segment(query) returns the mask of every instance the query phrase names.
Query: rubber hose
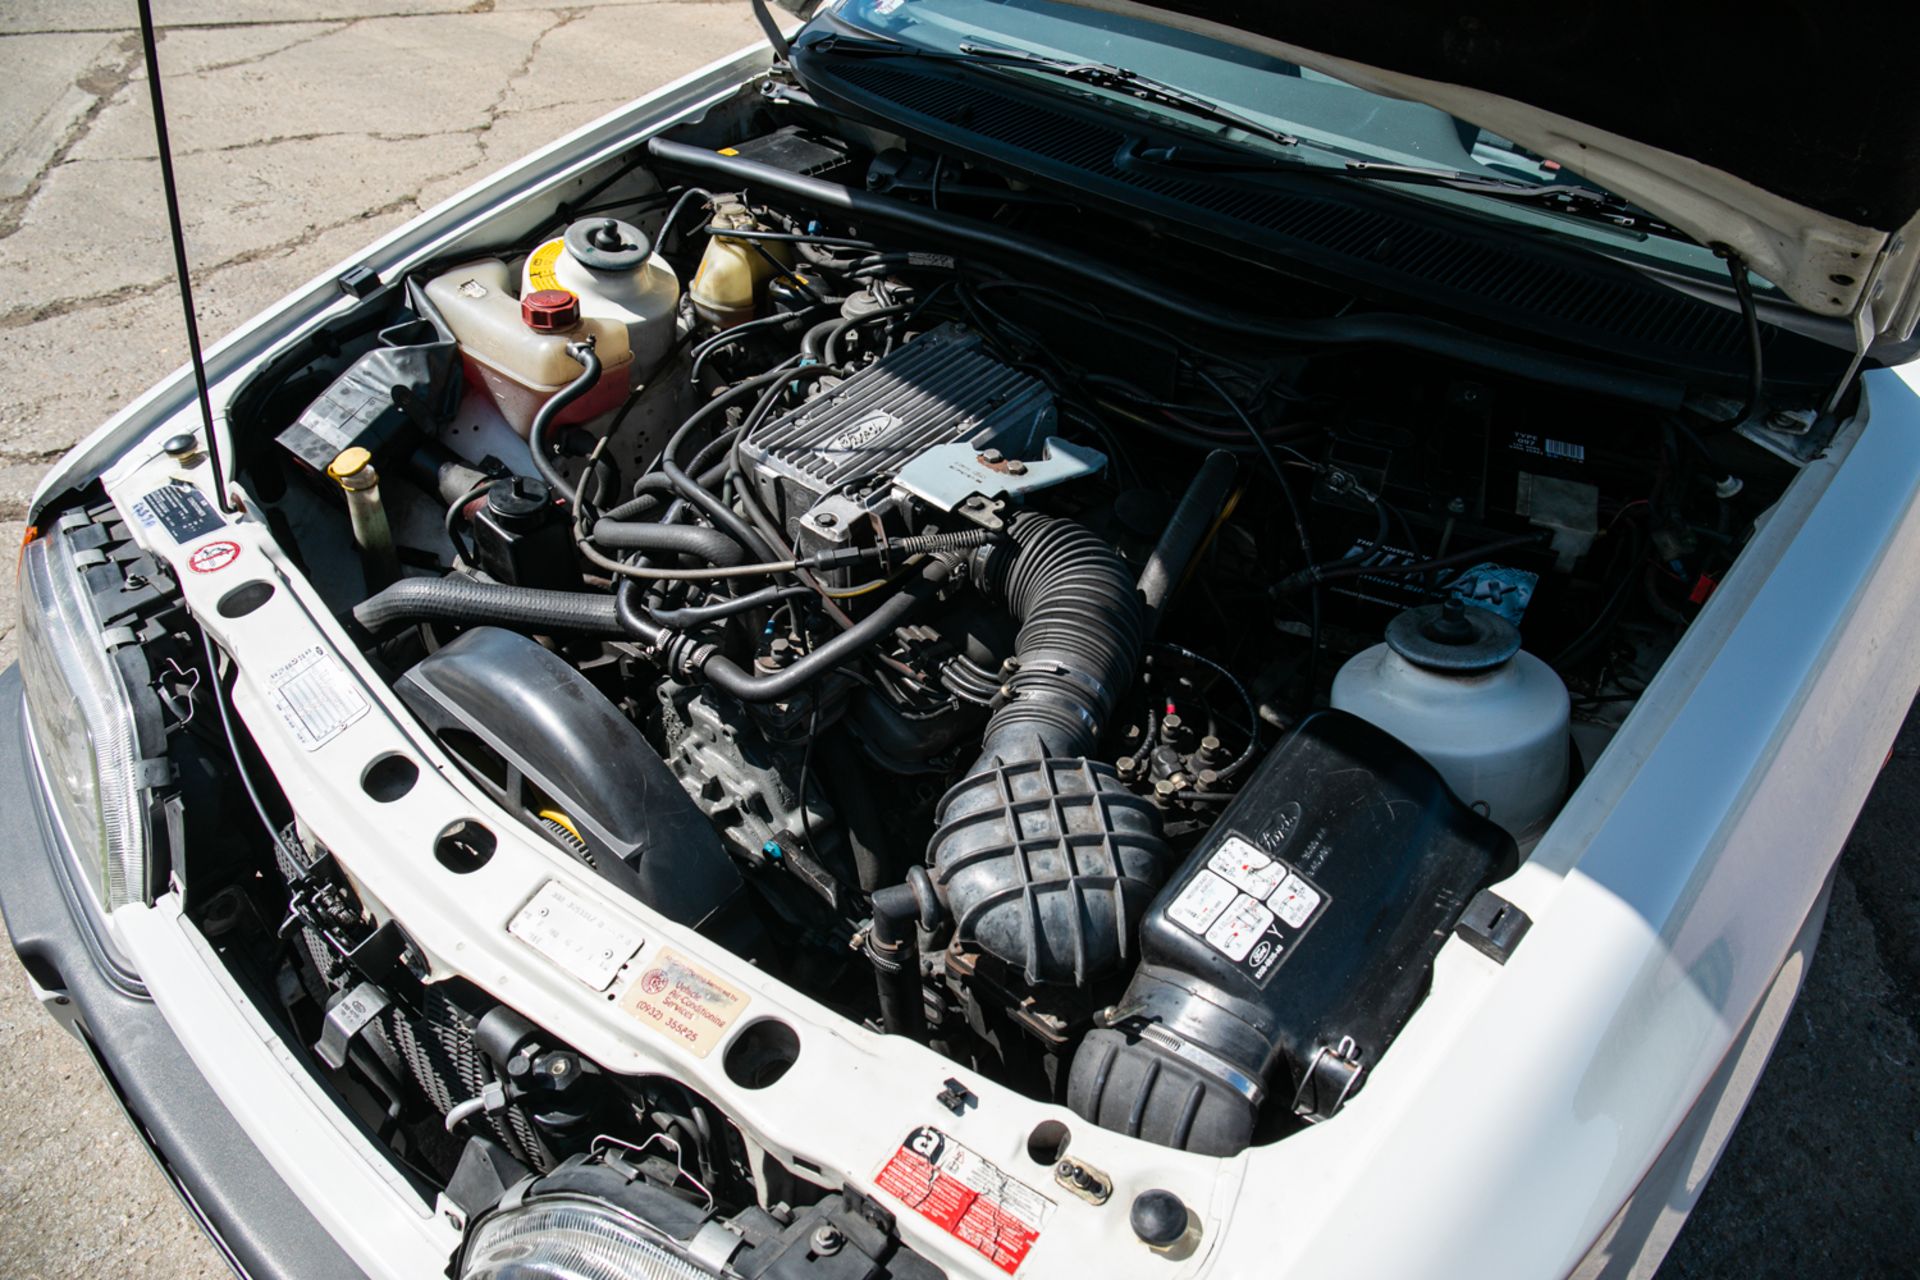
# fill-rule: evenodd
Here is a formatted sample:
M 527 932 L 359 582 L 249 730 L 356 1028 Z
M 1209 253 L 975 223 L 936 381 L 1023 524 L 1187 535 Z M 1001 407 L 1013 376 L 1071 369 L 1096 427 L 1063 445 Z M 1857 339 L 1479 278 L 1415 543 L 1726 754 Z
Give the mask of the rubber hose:
M 651 614 L 654 621 L 668 627 L 685 628 L 720 620 L 763 607 L 768 607 L 789 600 L 813 597 L 816 593 L 807 586 L 782 586 L 774 585 L 710 605 L 671 609 L 652 609 Z
M 353 620 L 376 637 L 405 624 L 436 621 L 526 628 L 542 632 L 596 635 L 622 635 L 613 597 L 582 592 L 536 589 L 452 577 L 401 579 L 353 607 Z
M 669 665 L 678 666 L 744 703 L 762 703 L 787 699 L 815 679 L 841 665 L 891 632 L 909 613 L 934 596 L 952 569 L 943 559 L 927 559 L 918 576 L 889 597 L 864 618 L 776 673 L 760 676 L 744 670 L 712 646 L 696 644 L 676 630 L 653 620 L 646 614 L 644 585 L 636 579 L 623 580 L 612 597 L 611 610 L 621 629 L 650 648 L 669 656 Z
M 889 1034 L 899 1035 L 923 1042 L 927 1036 L 926 1009 L 920 972 L 917 927 L 919 905 L 911 885 L 901 884 L 881 889 L 871 895 L 873 914 L 864 950 L 875 972 L 882 1027 Z
M 1145 633 L 1150 639 L 1157 631 L 1165 609 L 1189 569 L 1233 483 L 1237 467 L 1233 454 L 1217 449 L 1207 455 L 1173 513 L 1139 577 L 1138 587 L 1146 613 Z
M 1257 314 L 1174 293 L 1141 276 L 1117 270 L 1112 263 L 1039 237 L 850 187 L 655 136 L 646 143 L 651 156 L 665 164 L 722 175 L 729 184 L 779 192 L 813 208 L 845 213 L 854 221 L 878 221 L 927 234 L 949 244 L 970 247 L 990 258 L 1016 257 L 1051 275 L 1071 274 L 1208 329 L 1300 345 L 1397 345 L 1547 383 L 1672 410 L 1684 403 L 1685 385 L 1676 380 L 1622 369 L 1478 335 L 1442 321 L 1390 312 L 1365 312 L 1318 319 L 1287 319 Z
M 854 744 L 845 733 L 831 733 L 819 742 L 821 761 L 840 811 L 861 890 L 872 896 L 899 877 L 898 860 L 892 856 L 876 790 L 864 783 L 869 775 Z
M 566 350 L 584 369 L 580 375 L 549 397 L 536 414 L 529 428 L 528 442 L 534 465 L 554 493 L 571 495 L 576 487 L 559 469 L 551 457 L 546 437 L 558 415 L 569 405 L 593 388 L 600 375 L 601 364 L 591 342 L 568 342 Z
M 602 548 L 615 551 L 643 550 L 652 553 L 692 556 L 712 565 L 731 566 L 742 562 L 744 551 L 737 541 L 721 531 L 703 526 L 619 521 L 603 518 L 592 526 L 590 539 Z
M 634 483 L 634 496 L 603 513 L 602 518 L 607 520 L 626 521 L 647 515 L 667 501 L 677 492 L 672 482 L 663 472 L 651 472 Z M 711 490 L 724 478 L 730 464 L 728 459 L 723 459 L 699 472 L 695 480 L 701 487 Z
M 950 565 L 938 558 L 925 561 L 918 576 L 877 606 L 868 615 L 773 675 L 757 676 L 742 669 L 717 651 L 707 656 L 699 668 L 703 679 L 743 702 L 760 703 L 782 700 L 876 643 L 904 621 L 907 615 L 933 596 L 950 572 Z
M 1074 521 L 1022 511 L 1009 523 L 1007 540 L 976 552 L 977 580 L 986 596 L 1003 602 L 1019 625 L 1015 646 L 1018 669 L 1007 682 L 1008 700 L 988 719 L 980 755 L 969 775 L 1000 761 L 1089 756 L 1118 701 L 1134 679 L 1145 643 L 1145 614 L 1131 574 L 1116 550 L 1105 540 Z

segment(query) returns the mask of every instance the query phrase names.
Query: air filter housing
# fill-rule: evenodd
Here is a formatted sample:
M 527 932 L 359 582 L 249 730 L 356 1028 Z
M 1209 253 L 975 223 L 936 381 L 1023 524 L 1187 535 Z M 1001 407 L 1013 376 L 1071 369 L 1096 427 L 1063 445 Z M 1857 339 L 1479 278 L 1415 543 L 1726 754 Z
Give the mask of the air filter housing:
M 1010 457 L 1025 456 L 1047 436 L 1054 419 L 1053 399 L 1044 384 L 990 356 L 979 336 L 950 323 L 930 330 L 793 411 L 758 429 L 740 450 L 751 465 L 758 495 L 784 526 L 791 527 L 818 499 L 847 487 L 866 488 L 874 479 L 892 477 L 908 462 L 934 446 L 964 441 L 981 450 L 998 449 Z

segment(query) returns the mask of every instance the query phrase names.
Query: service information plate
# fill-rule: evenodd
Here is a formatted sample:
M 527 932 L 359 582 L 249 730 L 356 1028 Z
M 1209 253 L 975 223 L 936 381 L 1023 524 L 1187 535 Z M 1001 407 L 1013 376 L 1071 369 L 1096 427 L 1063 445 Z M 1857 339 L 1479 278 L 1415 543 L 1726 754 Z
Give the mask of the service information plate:
M 547 881 L 509 923 L 508 931 L 595 991 L 607 991 L 623 968 L 639 951 L 645 940 L 637 929 L 611 916 L 558 881 Z

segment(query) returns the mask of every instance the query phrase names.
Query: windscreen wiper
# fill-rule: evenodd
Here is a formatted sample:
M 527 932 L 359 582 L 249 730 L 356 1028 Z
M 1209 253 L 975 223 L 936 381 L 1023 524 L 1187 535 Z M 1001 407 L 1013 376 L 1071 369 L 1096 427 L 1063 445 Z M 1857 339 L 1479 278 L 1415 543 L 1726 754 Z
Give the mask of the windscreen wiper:
M 955 51 L 935 50 L 884 39 L 829 33 L 810 42 L 807 47 L 842 55 L 901 56 L 959 64 L 984 64 L 1030 71 L 1121 94 L 1189 116 L 1233 128 L 1278 146 L 1294 146 L 1300 141 L 1296 136 L 1249 118 L 1203 96 L 1125 68 L 1095 61 L 1057 58 L 1046 55 L 970 41 L 959 44 Z
M 1205 173 L 1245 176 L 1316 177 L 1336 180 L 1439 187 L 1503 201 L 1528 204 L 1566 215 L 1600 221 L 1628 230 L 1677 238 L 1686 237 L 1613 193 L 1578 184 L 1544 183 L 1489 177 L 1454 169 L 1349 159 L 1337 164 L 1315 164 L 1292 159 L 1263 159 L 1177 145 L 1147 145 L 1131 140 L 1115 158 L 1120 167 L 1158 167 Z

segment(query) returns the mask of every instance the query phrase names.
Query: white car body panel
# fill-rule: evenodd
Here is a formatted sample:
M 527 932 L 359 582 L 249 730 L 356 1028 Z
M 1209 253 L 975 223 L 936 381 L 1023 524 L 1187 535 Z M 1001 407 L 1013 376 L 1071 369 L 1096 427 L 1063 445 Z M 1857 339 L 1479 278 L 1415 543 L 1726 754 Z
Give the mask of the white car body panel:
M 487 801 L 447 759 L 369 666 L 259 523 L 242 519 L 213 535 L 239 543 L 241 555 L 218 573 L 185 572 L 186 552 L 151 530 L 139 536 L 175 564 L 188 605 L 241 669 L 234 701 L 297 813 L 347 870 L 373 911 L 398 917 L 440 974 L 461 973 L 614 1071 L 668 1071 L 714 1098 L 757 1145 L 864 1189 L 910 1129 L 932 1123 L 1048 1196 L 1056 1206 L 1019 1275 L 1551 1276 L 1572 1271 L 1641 1184 L 1699 1101 L 1733 1096 L 1710 1085 L 1779 980 L 1920 678 L 1920 515 L 1920 400 L 1908 369 L 1866 375 L 1869 406 L 1791 486 L 1557 823 L 1502 892 L 1534 918 L 1535 926 L 1504 968 L 1455 941 L 1441 953 L 1432 996 L 1336 1121 L 1225 1160 L 1141 1144 L 973 1076 L 918 1044 L 871 1034 L 607 886 Z M 222 1098 L 279 1171 L 373 1276 L 421 1278 L 423 1257 L 452 1239 L 451 1229 L 393 1179 L 376 1148 L 335 1124 L 296 1061 L 274 1051 L 170 899 L 111 917 L 117 940 Z M 792 1071 L 768 1089 L 743 1090 L 725 1076 L 722 1048 L 702 1060 L 641 1024 L 505 931 L 510 917 L 551 879 L 646 937 L 642 958 L 668 944 L 753 995 L 731 1035 L 772 1014 L 797 1030 L 803 1047 Z M 760 48 L 712 66 L 606 117 L 440 206 L 352 260 L 388 273 L 432 255 L 504 202 L 540 192 L 725 95 L 767 62 Z M 183 372 L 110 421 L 43 482 L 35 503 L 116 456 L 105 482 L 121 508 L 170 479 L 208 486 L 206 466 L 180 471 L 157 442 L 199 424 Z M 311 752 L 266 702 L 269 673 L 316 643 L 338 655 L 372 709 Z M 210 356 L 216 412 L 258 358 L 343 301 L 329 272 L 220 344 Z M 1125 1228 L 1125 1205 L 1150 1186 L 1175 1190 L 1204 1221 L 1201 1250 L 1181 1263 L 1148 1255 Z M 1026 1134 L 1044 1119 L 1067 1123 L 1077 1156 L 1113 1177 L 1115 1197 L 1099 1209 L 1064 1193 L 1026 1153 Z M 1004 1273 L 882 1193 L 908 1243 L 955 1276 Z M 481 817 L 500 837 L 491 862 L 459 877 L 432 859 L 434 836 L 460 817 Z M 401 750 L 426 766 L 406 797 L 378 806 L 358 786 L 367 764 Z M 241 619 L 220 617 L 217 600 L 254 577 L 275 582 L 274 598 Z M 957 1117 L 934 1102 L 945 1078 L 958 1075 L 981 1101 Z M 402 1243 L 384 1249 L 367 1223 L 385 1221 Z

